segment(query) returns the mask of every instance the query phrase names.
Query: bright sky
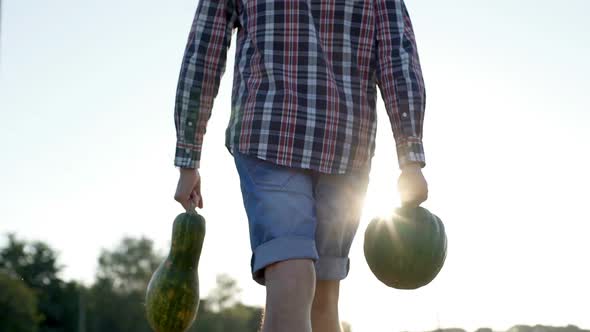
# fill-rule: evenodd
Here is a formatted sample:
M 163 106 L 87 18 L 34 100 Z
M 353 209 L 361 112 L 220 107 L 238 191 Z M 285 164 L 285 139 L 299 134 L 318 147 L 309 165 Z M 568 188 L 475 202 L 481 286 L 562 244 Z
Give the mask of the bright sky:
M 442 218 L 447 228 L 449 246 L 446 264 L 435 282 L 417 291 L 396 291 L 381 285 L 371 274 L 362 255 L 362 236 L 370 217 L 397 205 L 395 185 L 398 172 L 392 137 L 380 93 L 378 107 L 380 119 L 377 149 L 365 213 L 351 251 L 351 271 L 341 288 L 341 318 L 352 323 L 354 331 L 417 331 L 445 327 L 506 329 L 515 324 L 575 324 L 589 329 L 590 268 L 589 216 L 585 210 L 590 167 L 588 93 L 590 86 L 590 24 L 587 18 L 590 2 L 583 0 L 422 1 L 406 1 L 414 22 L 428 93 L 424 139 L 430 196 L 424 205 Z M 65 266 L 63 278 L 92 282 L 100 248 L 112 248 L 125 235 L 151 237 L 162 251 L 167 250 L 172 220 L 183 208 L 172 199 L 179 171 L 173 166 L 174 142 L 173 102 L 181 58 L 197 1 L 144 1 L 5 0 L 3 4 L 0 84 L 0 233 L 15 232 L 23 238 L 44 240 L 57 249 Z M 204 295 L 214 286 L 216 273 L 228 273 L 239 280 L 245 303 L 263 305 L 265 290 L 249 278 L 250 252 L 246 221 L 233 160 L 223 146 L 224 130 L 229 117 L 236 30 L 206 138 L 201 173 L 208 230 L 199 271 Z

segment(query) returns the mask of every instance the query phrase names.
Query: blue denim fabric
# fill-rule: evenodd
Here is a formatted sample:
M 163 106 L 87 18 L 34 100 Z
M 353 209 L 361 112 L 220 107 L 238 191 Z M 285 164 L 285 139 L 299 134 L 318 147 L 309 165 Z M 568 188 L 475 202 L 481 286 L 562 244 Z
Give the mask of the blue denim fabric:
M 234 157 L 240 179 L 244 205 L 248 219 L 251 246 L 252 250 L 251 269 L 253 279 L 264 286 L 264 268 L 273 263 L 290 259 L 305 258 L 314 260 L 317 280 L 341 280 L 347 276 L 350 266 L 348 254 L 359 223 L 361 211 L 368 183 L 369 166 L 360 171 L 344 174 L 325 174 L 310 170 L 285 167 L 258 158 L 235 152 Z

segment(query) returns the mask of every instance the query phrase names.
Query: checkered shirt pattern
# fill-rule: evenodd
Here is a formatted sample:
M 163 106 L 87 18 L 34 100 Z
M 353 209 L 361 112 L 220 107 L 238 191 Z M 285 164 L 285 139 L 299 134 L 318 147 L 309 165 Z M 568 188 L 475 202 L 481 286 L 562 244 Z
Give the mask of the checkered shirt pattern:
M 238 151 L 284 166 L 310 169 L 325 173 L 342 173 L 361 168 L 371 161 L 375 151 L 377 85 L 380 90 L 391 125 L 400 168 L 409 163 L 425 164 L 422 133 L 426 96 L 413 28 L 406 6 L 402 0 L 199 0 L 182 61 L 175 102 L 175 125 L 177 134 L 175 166 L 183 168 L 199 168 L 203 139 L 224 70 L 234 28 L 238 30 L 231 102 L 231 114 L 224 143 L 230 152 Z

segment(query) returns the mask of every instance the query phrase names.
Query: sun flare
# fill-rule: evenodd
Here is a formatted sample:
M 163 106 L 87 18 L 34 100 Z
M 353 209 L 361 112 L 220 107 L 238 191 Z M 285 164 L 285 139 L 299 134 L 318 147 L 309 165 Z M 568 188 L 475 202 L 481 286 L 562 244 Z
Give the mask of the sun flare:
M 399 206 L 399 195 L 395 187 L 391 185 L 387 186 L 384 182 L 374 181 L 369 186 L 364 202 L 362 214 L 362 220 L 368 223 L 372 219 L 376 217 L 383 217 L 390 216 L 393 212 L 395 208 Z

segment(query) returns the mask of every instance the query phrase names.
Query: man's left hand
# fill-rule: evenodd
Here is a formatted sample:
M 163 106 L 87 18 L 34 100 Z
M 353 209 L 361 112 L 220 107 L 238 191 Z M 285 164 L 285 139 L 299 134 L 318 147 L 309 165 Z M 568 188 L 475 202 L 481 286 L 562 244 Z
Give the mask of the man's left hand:
M 423 202 L 427 200 L 428 196 L 428 188 L 427 183 L 422 173 L 420 165 L 416 164 L 410 164 L 402 168 L 402 171 L 398 179 L 398 190 L 402 206 L 415 207 L 419 206 Z

